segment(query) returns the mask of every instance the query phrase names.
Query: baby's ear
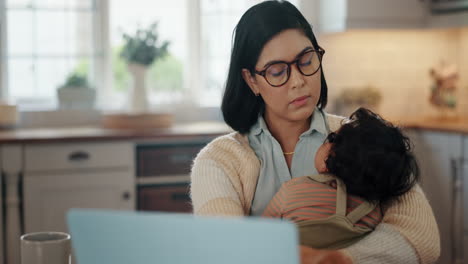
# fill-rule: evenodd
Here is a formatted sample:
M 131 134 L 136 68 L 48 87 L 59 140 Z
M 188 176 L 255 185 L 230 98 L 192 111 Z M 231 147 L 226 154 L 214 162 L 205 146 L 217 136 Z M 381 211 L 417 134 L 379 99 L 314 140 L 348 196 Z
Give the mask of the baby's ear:
M 322 162 L 322 163 L 318 169 L 317 167 L 318 172 L 321 173 L 328 173 L 329 171 L 327 167 L 325 162 Z
M 329 171 L 326 165 L 326 163 L 324 163 L 323 169 L 323 173 L 328 173 Z

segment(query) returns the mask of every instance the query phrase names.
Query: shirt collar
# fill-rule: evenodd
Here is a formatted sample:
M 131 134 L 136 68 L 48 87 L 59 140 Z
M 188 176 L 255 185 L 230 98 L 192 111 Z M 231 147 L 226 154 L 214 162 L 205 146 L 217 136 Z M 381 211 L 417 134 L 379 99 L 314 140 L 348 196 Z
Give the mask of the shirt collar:
M 324 115 L 321 109 L 315 108 L 315 109 L 311 118 L 311 121 L 309 129 L 303 133 L 302 133 L 300 137 L 310 135 L 314 133 L 316 131 L 322 134 L 323 135 L 327 135 L 328 133 L 326 125 L 325 127 L 324 119 Z
M 327 135 L 328 133 L 327 129 L 324 123 L 324 116 L 322 111 L 317 108 L 316 107 L 311 118 L 311 122 L 310 126 L 308 130 L 301 134 L 301 137 L 313 134 L 316 131 L 324 135 Z M 259 117 L 257 121 L 253 127 L 251 129 L 251 133 L 256 136 L 264 132 L 268 135 L 272 135 L 271 134 L 262 115 L 259 115 Z
M 257 136 L 263 132 L 264 132 L 269 135 L 271 135 L 266 124 L 265 120 L 264 120 L 262 115 L 259 115 L 259 117 L 256 123 L 252 128 L 252 133 Z

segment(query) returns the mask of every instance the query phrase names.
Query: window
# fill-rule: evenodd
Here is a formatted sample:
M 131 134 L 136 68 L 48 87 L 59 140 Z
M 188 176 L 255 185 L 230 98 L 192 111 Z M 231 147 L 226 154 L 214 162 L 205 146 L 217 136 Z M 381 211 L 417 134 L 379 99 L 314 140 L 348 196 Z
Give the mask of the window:
M 201 10 L 200 14 L 201 18 L 201 67 L 204 71 L 201 72 L 203 89 L 200 90 L 200 104 L 206 106 L 219 106 L 222 96 L 229 66 L 232 39 L 234 29 L 244 12 L 252 6 L 263 1 L 257 0 L 238 0 L 234 1 L 228 0 L 201 0 Z M 289 1 L 298 7 L 299 0 L 293 1 Z
M 2 54 L 2 69 L 7 81 L 3 82 L 2 92 L 7 98 L 12 99 L 20 103 L 31 102 L 49 107 L 55 107 L 56 88 L 64 83 L 66 76 L 77 71 L 87 75 L 94 82 L 95 74 L 92 70 L 99 55 L 95 45 L 94 33 L 97 8 L 93 0 L 6 0 L 0 8 L 0 16 L 6 17 L 6 28 L 3 28 L 4 39 L 1 44 L 7 44 Z
M 155 62 L 151 67 L 147 75 L 147 86 L 152 106 L 164 105 L 189 101 L 204 106 L 219 106 L 228 70 L 233 30 L 241 16 L 249 7 L 261 0 L 136 0 L 129 1 L 107 0 L 0 0 L 0 96 L 15 100 L 22 105 L 31 105 L 51 108 L 56 107 L 56 89 L 64 82 L 67 75 L 76 72 L 86 74 L 93 86 L 97 89 L 99 106 L 106 109 L 124 108 L 127 93 L 132 81 L 124 61 L 119 55 L 123 45 L 122 32 L 133 34 L 137 28 L 146 27 L 156 21 L 160 40 L 166 40 L 170 42 L 167 56 Z M 297 6 L 300 0 L 290 1 Z
M 120 56 L 120 52 L 124 44 L 122 36 L 123 32 L 134 35 L 137 29 L 142 29 L 147 28 L 153 23 L 157 23 L 158 42 L 169 41 L 168 54 L 164 57 L 155 61 L 150 67 L 147 73 L 146 80 L 147 89 L 150 101 L 153 105 L 157 105 L 176 102 L 181 100 L 184 95 L 187 88 L 184 83 L 184 70 L 187 66 L 187 57 L 189 45 L 187 38 L 188 32 L 187 11 L 187 2 L 191 0 L 173 0 L 169 1 L 163 0 L 134 0 L 130 1 L 111 1 L 110 6 L 110 44 L 112 63 L 112 80 L 113 84 L 109 96 L 114 97 L 122 105 L 128 91 L 132 84 L 132 79 L 127 69 L 126 63 Z

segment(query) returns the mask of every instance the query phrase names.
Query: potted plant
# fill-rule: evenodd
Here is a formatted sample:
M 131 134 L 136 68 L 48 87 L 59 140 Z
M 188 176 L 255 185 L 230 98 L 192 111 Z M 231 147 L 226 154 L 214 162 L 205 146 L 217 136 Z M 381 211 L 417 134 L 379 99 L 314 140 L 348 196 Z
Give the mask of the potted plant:
M 148 28 L 141 29 L 137 29 L 134 35 L 123 33 L 123 38 L 125 43 L 120 55 L 127 63 L 129 72 L 132 74 L 133 80 L 133 86 L 130 93 L 130 111 L 137 113 L 148 112 L 149 107 L 146 89 L 146 84 L 145 80 L 147 71 L 151 64 L 158 59 L 166 55 L 168 50 L 169 42 L 165 41 L 158 43 L 157 22 L 151 24 Z
M 85 75 L 74 72 L 67 76 L 64 84 L 60 86 L 57 90 L 57 94 L 59 103 L 59 108 L 64 109 L 90 109 L 94 107 L 95 100 L 96 94 L 94 89 L 92 89 Z

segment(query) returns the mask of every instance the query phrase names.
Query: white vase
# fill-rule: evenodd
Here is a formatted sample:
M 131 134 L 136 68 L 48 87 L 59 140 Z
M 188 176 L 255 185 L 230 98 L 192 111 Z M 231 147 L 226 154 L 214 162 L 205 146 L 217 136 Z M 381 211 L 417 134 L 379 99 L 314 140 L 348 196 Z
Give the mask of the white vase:
M 148 112 L 149 108 L 149 104 L 148 99 L 146 88 L 146 75 L 148 68 L 147 66 L 140 64 L 136 64 L 132 63 L 128 65 L 128 69 L 132 76 L 133 80 L 129 96 L 129 108 L 130 112 L 135 113 L 143 113 Z

